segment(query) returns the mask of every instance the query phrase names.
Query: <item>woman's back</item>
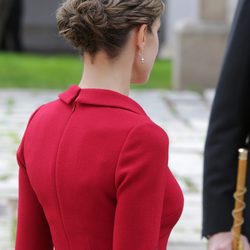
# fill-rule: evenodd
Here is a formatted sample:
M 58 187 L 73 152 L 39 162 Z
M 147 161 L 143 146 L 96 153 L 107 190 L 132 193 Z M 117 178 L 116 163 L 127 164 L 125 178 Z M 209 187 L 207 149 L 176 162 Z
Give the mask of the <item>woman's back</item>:
M 53 244 L 56 250 L 156 250 L 165 250 L 170 231 L 180 216 L 183 205 L 183 197 L 179 187 L 168 167 L 168 137 L 164 130 L 153 122 L 147 115 L 139 104 L 127 96 L 111 90 L 103 89 L 83 89 L 76 85 L 72 85 L 67 90 L 60 94 L 59 99 L 40 106 L 32 115 L 17 153 L 17 159 L 20 167 L 19 178 L 19 194 L 16 250 L 42 250 L 53 249 Z

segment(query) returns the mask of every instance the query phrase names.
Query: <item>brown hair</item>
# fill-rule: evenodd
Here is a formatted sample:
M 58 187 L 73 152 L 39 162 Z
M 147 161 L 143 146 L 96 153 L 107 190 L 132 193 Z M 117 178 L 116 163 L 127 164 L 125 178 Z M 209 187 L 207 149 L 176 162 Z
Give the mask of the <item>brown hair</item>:
M 74 48 L 80 49 L 81 53 L 85 51 L 86 52 L 93 56 L 100 50 L 104 50 L 110 58 L 117 57 L 122 47 L 127 43 L 129 32 L 138 25 L 144 24 L 148 24 L 148 31 L 152 33 L 152 25 L 157 17 L 161 16 L 165 6 L 162 0 L 91 0 L 66 0 L 58 9 L 56 15 L 59 34 L 72 44 Z

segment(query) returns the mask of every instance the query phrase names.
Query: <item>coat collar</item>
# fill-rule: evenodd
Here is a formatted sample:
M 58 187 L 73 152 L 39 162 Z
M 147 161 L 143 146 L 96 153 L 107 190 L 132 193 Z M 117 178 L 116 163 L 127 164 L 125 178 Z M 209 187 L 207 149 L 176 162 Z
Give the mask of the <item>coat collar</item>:
M 147 115 L 146 113 L 139 103 L 138 103 L 130 97 L 118 92 L 109 89 L 93 88 L 81 88 L 76 84 L 69 86 L 65 91 L 58 94 L 59 99 L 67 104 L 71 104 L 75 101 L 80 103 L 101 106 L 107 106 L 116 108 L 120 108 L 129 110 L 139 114 Z

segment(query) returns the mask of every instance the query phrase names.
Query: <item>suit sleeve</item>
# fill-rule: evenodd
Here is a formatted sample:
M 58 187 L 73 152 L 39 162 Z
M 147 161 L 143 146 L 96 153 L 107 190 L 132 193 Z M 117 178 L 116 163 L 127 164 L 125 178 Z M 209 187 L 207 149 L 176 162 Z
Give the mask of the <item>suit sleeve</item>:
M 17 162 L 19 167 L 18 170 L 18 203 L 17 224 L 16 233 L 15 250 L 52 250 L 53 246 L 49 227 L 42 208 L 30 183 L 28 175 L 26 170 L 25 163 L 24 151 L 25 131 L 20 144 L 17 150 L 16 155 Z M 40 107 L 34 111 L 29 119 L 26 129 L 27 131 L 28 126 L 36 112 L 40 109 Z
M 238 157 L 238 148 L 244 146 L 246 138 L 249 133 L 249 110 L 250 104 L 249 100 L 250 88 L 249 82 L 250 78 L 249 72 L 250 66 L 250 34 L 246 32 L 249 28 L 250 22 L 250 1 L 240 0 L 237 9 L 221 73 L 211 113 L 204 154 L 204 169 L 203 192 L 203 221 L 202 236 L 208 236 L 219 232 L 230 231 L 233 223 L 232 212 L 234 205 L 234 200 L 233 196 L 236 186 L 237 167 Z
M 144 124 L 134 128 L 129 133 L 121 151 L 117 166 L 115 177 L 115 182 L 117 193 L 117 204 L 115 218 L 113 240 L 113 250 L 154 250 L 158 247 L 162 210 L 163 210 L 166 175 L 168 160 L 168 137 L 164 130 L 155 124 Z

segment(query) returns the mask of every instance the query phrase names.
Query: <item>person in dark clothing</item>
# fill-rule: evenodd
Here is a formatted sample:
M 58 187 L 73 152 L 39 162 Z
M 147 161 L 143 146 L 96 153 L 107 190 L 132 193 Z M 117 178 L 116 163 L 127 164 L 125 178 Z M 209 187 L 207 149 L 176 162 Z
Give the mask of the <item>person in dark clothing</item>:
M 0 0 L 0 50 L 2 50 L 5 44 L 6 33 L 7 27 L 7 22 L 9 18 L 11 10 L 11 8 L 13 4 L 13 0 Z
M 1 4 L 3 8 L 0 11 L 2 16 L 1 18 L 0 39 L 0 50 L 8 50 L 21 51 L 23 50 L 22 46 L 21 37 L 21 31 L 22 9 L 22 0 L 0 0 L 1 1 L 0 6 Z
M 238 149 L 242 147 L 250 148 L 245 144 L 250 131 L 250 34 L 249 30 L 250 24 L 250 0 L 239 0 L 236 12 L 234 18 L 220 77 L 215 96 L 212 108 L 207 136 L 205 145 L 204 156 L 203 195 L 203 213 L 202 236 L 208 238 L 208 250 L 224 249 L 227 250 L 232 249 L 231 244 L 232 236 L 230 231 L 233 223 L 232 211 L 234 208 L 234 201 L 233 194 L 236 189 L 236 184 L 238 156 Z M 250 192 L 246 192 L 245 199 L 247 207 L 244 211 L 244 215 L 245 221 L 242 228 L 242 238 L 245 249 L 250 250 Z M 247 185 L 250 191 L 250 159 L 248 162 Z

